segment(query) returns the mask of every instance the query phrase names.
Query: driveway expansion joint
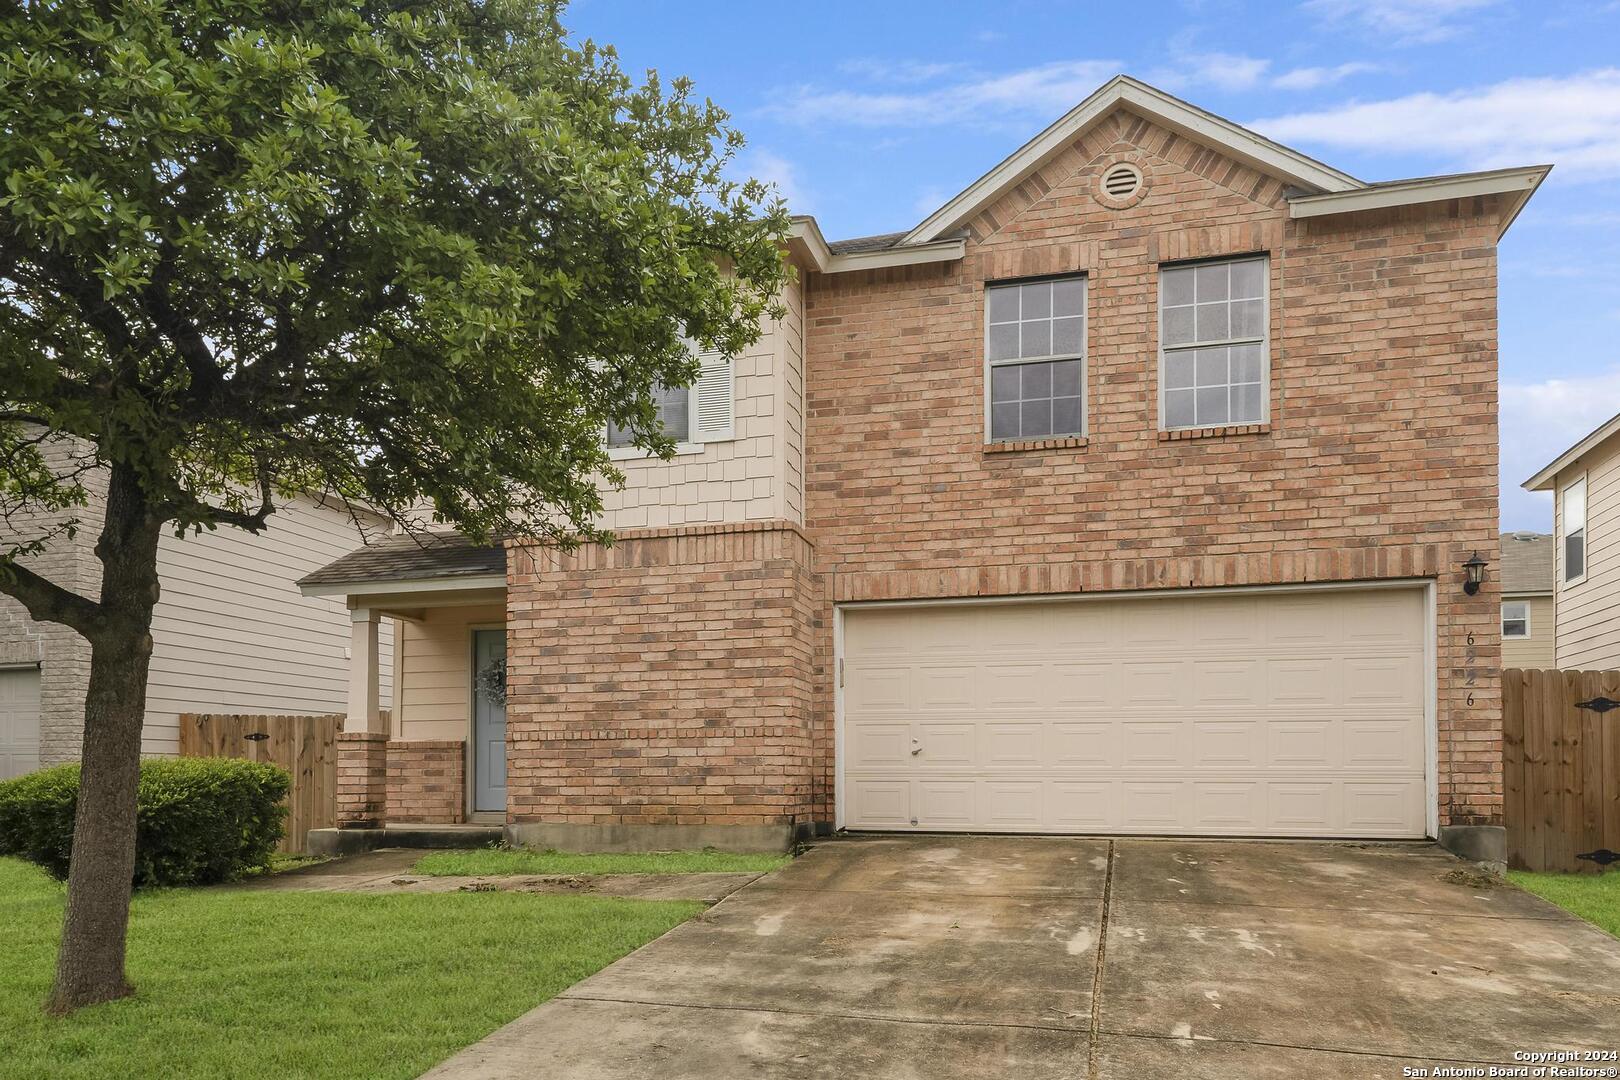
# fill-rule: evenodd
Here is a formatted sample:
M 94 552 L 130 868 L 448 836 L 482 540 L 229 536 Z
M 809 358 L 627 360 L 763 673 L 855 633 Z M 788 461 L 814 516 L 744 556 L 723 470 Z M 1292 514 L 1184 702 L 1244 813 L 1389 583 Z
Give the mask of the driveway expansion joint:
M 1099 1036 L 1098 1031 L 1100 1024 L 1105 961 L 1117 843 L 1111 839 L 1108 844 L 1099 931 L 1097 940 L 1091 998 L 1091 1012 L 1088 1043 L 1088 1080 L 1099 1080 Z

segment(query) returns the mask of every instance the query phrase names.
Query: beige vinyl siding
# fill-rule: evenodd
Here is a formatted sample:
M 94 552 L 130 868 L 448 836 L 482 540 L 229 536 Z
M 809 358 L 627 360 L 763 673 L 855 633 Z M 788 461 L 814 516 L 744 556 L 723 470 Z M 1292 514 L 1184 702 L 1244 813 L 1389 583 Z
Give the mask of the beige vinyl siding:
M 1522 638 L 1502 637 L 1502 668 L 1551 669 L 1557 666 L 1555 643 L 1554 597 L 1550 595 L 1503 595 L 1503 602 L 1522 602 L 1528 604 L 1530 636 Z
M 394 711 L 394 735 L 404 740 L 467 739 L 469 730 L 471 702 L 471 637 L 473 629 L 504 626 L 505 612 L 502 604 L 475 606 L 427 609 L 420 621 L 400 621 L 399 652 L 400 689 L 398 706 Z
M 1562 669 L 1607 670 L 1620 668 L 1620 439 L 1609 439 L 1558 476 L 1554 492 L 1556 552 L 1555 592 L 1557 609 L 1556 666 Z M 1561 495 L 1565 487 L 1584 473 L 1587 479 L 1587 515 L 1586 576 L 1582 581 L 1565 586 L 1563 569 L 1564 549 Z
M 781 321 L 766 321 L 760 340 L 734 360 L 734 438 L 685 447 L 670 460 L 631 455 L 614 461 L 626 478 L 622 491 L 604 490 L 602 525 L 613 530 L 780 519 L 803 522 L 803 303 L 801 286 L 796 282 L 787 285 L 781 298 L 787 313 Z
M 143 747 L 147 754 L 172 754 L 178 751 L 178 715 L 184 712 L 281 713 L 297 714 L 342 712 L 346 709 L 350 618 L 342 599 L 301 596 L 296 580 L 352 550 L 363 541 L 350 516 L 302 498 L 276 510 L 266 531 L 257 536 L 229 527 L 179 538 L 167 533 L 158 546 L 162 596 L 154 614 L 154 644 Z M 391 699 L 393 628 L 387 620 L 381 629 L 384 707 Z

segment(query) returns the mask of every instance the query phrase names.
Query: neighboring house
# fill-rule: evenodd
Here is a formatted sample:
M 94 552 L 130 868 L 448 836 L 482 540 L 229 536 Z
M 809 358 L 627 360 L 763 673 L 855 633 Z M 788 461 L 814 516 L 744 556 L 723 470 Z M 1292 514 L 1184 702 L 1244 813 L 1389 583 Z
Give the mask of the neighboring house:
M 147 755 L 174 755 L 179 749 L 179 715 L 184 712 L 271 713 L 342 713 L 346 708 L 350 662 L 345 655 L 351 621 L 341 602 L 299 596 L 295 581 L 353 547 L 363 534 L 349 513 L 300 497 L 277 509 L 266 532 L 256 536 L 228 526 L 182 539 L 165 532 L 158 548 L 161 596 L 153 618 L 153 648 L 142 748 Z M 16 601 L 0 595 L 0 779 L 79 757 L 91 653 L 84 639 L 61 624 L 34 622 Z M 94 597 L 99 586 L 99 564 L 93 552 L 102 506 L 102 485 L 94 474 L 87 481 L 91 505 L 65 515 L 83 522 L 74 538 L 59 538 L 29 564 L 60 585 Z M 385 627 L 381 640 L 379 701 L 386 705 L 391 696 L 391 632 Z M 13 537 L 37 535 L 54 517 L 41 514 L 9 525 Z M 365 524 L 385 533 L 381 518 Z
M 1554 538 L 1550 535 L 1530 532 L 1501 533 L 1500 577 L 1502 600 L 1502 664 L 1504 668 L 1551 669 L 1556 667 L 1555 574 Z
M 1562 669 L 1609 670 L 1620 668 L 1620 537 L 1620 418 L 1619 414 L 1593 430 L 1522 485 L 1526 490 L 1552 492 L 1554 503 L 1554 619 L 1556 627 L 1555 667 Z
M 1369 185 L 1133 80 L 1118 77 L 911 230 L 831 244 L 803 217 L 787 245 L 799 276 L 757 346 L 726 364 L 664 412 L 689 437 L 673 461 L 633 459 L 605 518 L 619 541 L 566 554 L 514 541 L 504 551 L 441 538 L 422 550 L 398 540 L 356 553 L 304 580 L 305 593 L 345 597 L 354 612 L 354 693 L 341 746 L 340 821 L 355 827 L 384 822 L 502 820 L 513 841 L 563 847 L 785 846 L 794 836 L 831 829 L 1438 838 L 1464 851 L 1502 857 L 1498 575 L 1465 592 L 1470 554 L 1498 563 L 1496 243 L 1547 171 L 1539 167 Z M 391 724 L 381 720 L 368 662 L 379 625 L 401 619 L 400 693 Z

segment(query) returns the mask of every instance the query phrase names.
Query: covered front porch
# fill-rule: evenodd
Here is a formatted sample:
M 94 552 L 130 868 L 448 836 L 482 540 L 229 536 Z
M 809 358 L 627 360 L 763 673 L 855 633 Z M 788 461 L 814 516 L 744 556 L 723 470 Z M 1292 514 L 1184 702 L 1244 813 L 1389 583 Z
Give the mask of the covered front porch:
M 410 840 L 410 846 L 468 845 L 498 838 L 507 818 L 505 697 L 507 596 L 504 548 L 497 545 L 477 545 L 451 533 L 390 538 L 354 552 L 304 578 L 299 585 L 305 595 L 342 598 L 351 615 L 347 714 L 339 740 L 337 811 L 339 832 L 352 831 L 350 837 L 324 838 L 345 849 Z M 393 709 L 381 708 L 379 630 L 383 619 L 396 620 Z M 385 840 L 358 833 L 386 828 L 395 837 Z

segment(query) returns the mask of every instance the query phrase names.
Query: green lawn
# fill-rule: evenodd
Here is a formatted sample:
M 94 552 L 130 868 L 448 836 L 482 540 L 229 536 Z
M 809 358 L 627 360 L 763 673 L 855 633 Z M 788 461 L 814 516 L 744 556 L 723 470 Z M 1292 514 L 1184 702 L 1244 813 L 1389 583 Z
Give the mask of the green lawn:
M 1528 890 L 1594 924 L 1614 936 L 1620 937 L 1620 870 L 1611 870 L 1601 874 L 1568 874 L 1537 872 L 1510 871 L 1508 877 L 1514 884 Z
M 497 848 L 435 852 L 424 856 L 412 867 L 415 873 L 430 876 L 491 876 L 529 874 L 670 874 L 720 872 L 763 872 L 777 869 L 791 860 L 787 855 L 755 854 L 736 854 L 712 850 L 633 853 L 601 853 L 593 854 Z
M 129 972 L 138 992 L 130 999 L 91 1008 L 61 1020 L 42 1015 L 62 916 L 64 888 L 17 859 L 0 859 L 0 1076 L 67 1078 L 217 1077 L 286 1078 L 416 1077 L 423 1070 L 700 911 L 702 904 L 495 892 L 430 895 L 252 892 L 223 889 L 154 891 L 136 896 L 130 933 Z

